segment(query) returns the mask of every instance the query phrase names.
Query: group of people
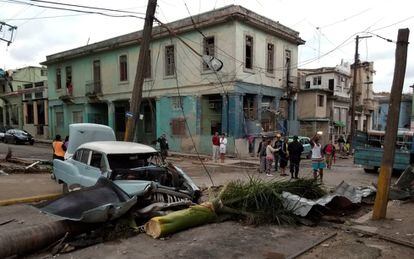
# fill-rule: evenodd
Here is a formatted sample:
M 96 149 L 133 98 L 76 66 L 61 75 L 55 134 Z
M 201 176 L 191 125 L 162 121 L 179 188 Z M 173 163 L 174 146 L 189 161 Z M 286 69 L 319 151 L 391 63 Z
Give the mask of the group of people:
M 259 157 L 260 161 L 260 173 L 266 173 L 267 176 L 272 176 L 271 172 L 274 162 L 274 171 L 277 172 L 280 166 L 280 176 L 287 176 L 286 172 L 286 168 L 290 161 L 290 168 L 291 178 L 297 179 L 299 174 L 299 166 L 302 152 L 304 151 L 303 146 L 298 140 L 297 136 L 293 136 L 293 140 L 290 144 L 287 137 L 283 137 L 278 134 L 274 140 L 267 138 L 263 138 L 259 146 L 257 153 Z
M 218 162 L 218 158 L 220 157 L 221 164 L 222 163 L 224 163 L 225 159 L 226 150 L 227 144 L 227 140 L 225 132 L 224 134 L 223 132 L 220 136 L 218 132 L 215 132 L 212 138 L 212 154 L 213 154 L 212 158 L 214 162 Z

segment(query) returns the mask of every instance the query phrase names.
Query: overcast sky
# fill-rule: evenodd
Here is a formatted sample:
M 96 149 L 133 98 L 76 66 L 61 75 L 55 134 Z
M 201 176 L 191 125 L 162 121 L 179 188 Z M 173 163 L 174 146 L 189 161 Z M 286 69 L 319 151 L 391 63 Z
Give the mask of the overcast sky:
M 367 35 L 364 30 L 396 41 L 398 28 L 411 28 L 411 42 L 414 42 L 414 2 L 399 0 L 350 0 L 346 1 L 318 0 L 250 0 L 241 1 L 223 0 L 158 0 L 157 17 L 165 23 L 189 16 L 185 3 L 192 15 L 232 4 L 238 4 L 298 31 L 302 39 L 306 40 L 306 44 L 299 47 L 299 64 L 307 68 L 326 66 L 334 66 L 343 60 L 352 63 L 354 54 L 356 33 L 362 36 Z M 38 65 L 47 55 L 77 47 L 102 40 L 142 29 L 143 21 L 135 18 L 113 18 L 92 14 L 81 14 L 68 11 L 53 10 L 19 4 L 11 0 L 0 0 L 0 20 L 18 27 L 13 43 L 9 46 L 4 42 L 0 42 L 0 67 L 10 69 L 31 65 Z M 393 77 L 395 44 L 374 36 L 360 41 L 360 61 L 374 61 L 374 67 L 377 73 L 374 79 L 374 91 L 390 91 Z M 91 0 L 56 0 L 60 2 L 126 10 L 145 13 L 147 0 L 121 0 L 113 1 Z M 411 92 L 409 86 L 414 84 L 414 47 L 411 43 L 409 47 L 404 92 Z M 0 37 L 6 37 L 3 29 Z

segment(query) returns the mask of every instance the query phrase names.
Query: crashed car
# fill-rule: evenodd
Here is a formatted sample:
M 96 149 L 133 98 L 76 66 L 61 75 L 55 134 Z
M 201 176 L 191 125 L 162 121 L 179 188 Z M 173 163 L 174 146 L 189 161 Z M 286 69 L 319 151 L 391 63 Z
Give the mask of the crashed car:
M 153 202 L 176 202 L 184 200 L 196 201 L 200 194 L 200 190 L 191 179 L 179 168 L 163 161 L 158 151 L 152 147 L 138 143 L 115 141 L 115 134 L 111 128 L 103 125 L 84 123 L 69 125 L 70 138 L 65 161 L 54 159 L 53 164 L 53 172 L 57 182 L 61 184 L 64 193 L 78 189 L 95 185 L 99 179 L 103 177 L 113 182 L 131 197 L 135 196 L 146 197 Z

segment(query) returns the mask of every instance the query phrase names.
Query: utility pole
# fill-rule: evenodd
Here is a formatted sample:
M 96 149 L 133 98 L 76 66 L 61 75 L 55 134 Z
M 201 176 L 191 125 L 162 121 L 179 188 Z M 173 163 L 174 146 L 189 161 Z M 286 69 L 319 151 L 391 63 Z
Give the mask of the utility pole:
M 393 168 L 396 138 L 397 138 L 399 114 L 406 67 L 408 42 L 409 36 L 409 28 L 404 29 L 399 29 L 396 49 L 394 74 L 391 92 L 388 116 L 387 117 L 387 121 L 384 144 L 383 154 L 379 177 L 376 197 L 374 205 L 372 220 L 385 219 L 386 214 L 391 176 Z
M 145 63 L 147 59 L 149 50 L 149 45 L 151 38 L 153 21 L 156 8 L 157 4 L 157 0 L 148 0 L 148 2 L 145 20 L 141 43 L 135 79 L 131 98 L 130 103 L 130 111 L 126 115 L 127 118 L 125 135 L 124 137 L 124 141 L 133 141 L 135 135 L 135 131 L 137 122 L 137 117 L 139 116 L 142 97 L 143 82 L 144 82 Z
M 365 38 L 369 38 L 373 36 L 366 36 L 360 37 L 358 34 L 355 39 L 356 40 L 355 45 L 354 67 L 353 76 L 353 84 L 351 90 L 351 96 L 352 94 L 351 103 L 351 123 L 350 140 L 351 149 L 353 148 L 353 144 L 352 144 L 355 132 L 355 112 L 356 94 L 357 74 L 360 61 L 359 58 L 358 47 L 359 49 L 359 40 Z

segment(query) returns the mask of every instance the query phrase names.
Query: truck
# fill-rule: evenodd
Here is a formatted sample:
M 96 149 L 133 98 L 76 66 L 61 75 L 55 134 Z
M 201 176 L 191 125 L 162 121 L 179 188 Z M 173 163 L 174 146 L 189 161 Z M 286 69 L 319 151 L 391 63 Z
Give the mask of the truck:
M 369 131 L 367 132 L 357 131 L 353 141 L 354 153 L 354 164 L 362 166 L 365 172 L 370 173 L 376 173 L 381 165 L 385 132 L 383 131 Z M 398 130 L 397 140 L 395 144 L 395 151 L 393 169 L 395 171 L 403 171 L 414 162 L 414 146 L 412 143 L 414 132 L 406 130 Z

